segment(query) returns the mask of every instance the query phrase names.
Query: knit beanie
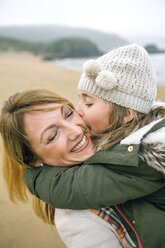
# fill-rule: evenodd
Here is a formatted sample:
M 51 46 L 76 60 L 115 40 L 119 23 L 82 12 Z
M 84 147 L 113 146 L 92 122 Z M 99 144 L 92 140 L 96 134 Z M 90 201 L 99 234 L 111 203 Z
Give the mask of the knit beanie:
M 147 114 L 152 107 L 156 97 L 157 89 L 156 77 L 155 72 L 153 68 L 148 54 L 144 48 L 135 44 L 131 44 L 111 51 L 95 60 L 90 60 L 86 62 L 83 67 L 83 72 L 80 79 L 78 86 L 78 90 L 86 91 L 91 94 L 121 106 L 135 110 L 139 112 Z

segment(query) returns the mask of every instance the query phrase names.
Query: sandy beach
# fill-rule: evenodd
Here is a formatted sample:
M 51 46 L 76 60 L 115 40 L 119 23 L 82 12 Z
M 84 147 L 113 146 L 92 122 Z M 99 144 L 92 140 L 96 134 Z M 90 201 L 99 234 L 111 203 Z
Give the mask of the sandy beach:
M 74 104 L 78 101 L 77 92 L 77 83 L 80 76 L 79 72 L 64 69 L 42 61 L 40 58 L 27 53 L 0 53 L 0 108 L 4 101 L 11 95 L 19 91 L 37 88 L 45 88 L 56 91 L 58 93 L 71 100 Z M 63 243 L 60 239 L 56 230 L 48 225 L 42 222 L 39 218 L 34 215 L 30 204 L 14 204 L 10 202 L 8 196 L 2 177 L 1 172 L 0 175 L 0 227 L 0 248 L 43 248 L 47 247 L 58 248 L 63 248 L 65 247 Z
M 77 91 L 77 83 L 80 76 L 80 72 L 73 71 L 58 67 L 50 63 L 42 61 L 39 57 L 26 53 L 9 53 L 0 53 L 0 108 L 4 101 L 11 95 L 19 91 L 38 88 L 46 88 L 52 90 L 54 90 L 61 95 L 67 98 L 76 104 L 78 100 Z M 23 203 L 14 204 L 10 202 L 8 196 L 3 180 L 1 172 L 0 174 L 0 240 L 0 247 L 3 248 L 52 248 L 63 248 L 65 247 L 58 234 L 55 228 L 51 228 L 49 225 L 45 224 L 38 218 L 34 214 L 30 204 L 21 204 Z M 158 86 L 158 99 L 165 100 L 165 86 Z M 0 170 L 1 168 L 1 162 L 0 164 Z

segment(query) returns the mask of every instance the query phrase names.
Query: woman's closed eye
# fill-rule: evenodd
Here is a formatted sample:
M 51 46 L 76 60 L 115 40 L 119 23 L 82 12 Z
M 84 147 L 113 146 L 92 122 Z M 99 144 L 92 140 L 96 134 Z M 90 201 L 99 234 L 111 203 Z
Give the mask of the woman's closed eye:
M 63 117 L 64 119 L 68 119 L 69 117 L 73 115 L 74 111 L 69 105 L 66 105 L 64 108 L 63 113 Z
M 66 117 L 66 119 L 70 117 L 74 112 L 71 108 L 66 114 L 65 119 Z
M 52 130 L 52 131 L 48 138 L 47 139 L 47 144 L 48 144 L 54 141 L 56 137 L 58 134 L 58 128 L 55 128 L 55 130 Z M 64 114 L 64 118 L 63 116 L 64 119 L 68 119 L 69 117 L 73 115 L 74 111 L 73 110 L 70 106 L 67 106 L 63 114 Z
M 56 137 L 57 135 L 57 131 L 55 131 L 48 139 L 47 144 L 51 143 Z

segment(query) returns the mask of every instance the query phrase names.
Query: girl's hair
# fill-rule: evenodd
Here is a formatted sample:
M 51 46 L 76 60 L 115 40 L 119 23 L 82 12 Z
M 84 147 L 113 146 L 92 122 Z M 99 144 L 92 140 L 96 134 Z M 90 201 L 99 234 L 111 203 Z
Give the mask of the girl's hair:
M 28 201 L 27 188 L 24 181 L 24 172 L 28 166 L 32 165 L 36 160 L 37 156 L 30 146 L 28 139 L 23 129 L 23 114 L 32 111 L 48 111 L 52 109 L 48 108 L 40 108 L 37 106 L 52 103 L 56 103 L 62 106 L 68 104 L 73 108 L 73 105 L 67 100 L 59 96 L 52 91 L 45 90 L 41 89 L 31 90 L 17 93 L 12 96 L 5 102 L 1 112 L 0 121 L 0 132 L 2 137 L 3 145 L 3 176 L 5 180 L 7 187 L 10 199 L 12 202 L 16 202 L 17 199 L 24 202 Z M 34 197 L 33 204 L 33 208 L 36 214 L 45 221 L 51 224 L 55 223 L 54 222 L 54 209 L 46 203 L 45 203 L 38 199 L 39 198 Z
M 149 113 L 148 114 L 144 114 L 136 111 L 134 111 L 134 117 L 130 122 L 126 123 L 123 122 L 124 118 L 125 117 L 128 110 L 128 109 L 122 106 L 117 105 L 113 103 L 110 103 L 111 110 L 110 113 L 110 123 L 109 127 L 105 130 L 104 134 L 103 134 L 99 137 L 94 138 L 94 143 L 98 146 L 102 145 L 101 146 L 102 149 L 106 149 L 111 147 L 117 144 L 123 139 L 140 128 L 148 124 L 154 120 L 165 117 L 165 107 L 161 106 L 151 109 Z

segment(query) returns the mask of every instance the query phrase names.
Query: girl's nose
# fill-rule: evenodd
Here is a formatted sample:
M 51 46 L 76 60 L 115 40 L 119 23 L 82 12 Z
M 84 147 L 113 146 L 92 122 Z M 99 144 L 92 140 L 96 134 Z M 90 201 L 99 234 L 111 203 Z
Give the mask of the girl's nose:
M 76 107 L 76 111 L 82 118 L 83 116 L 83 112 L 82 107 L 80 101 Z

